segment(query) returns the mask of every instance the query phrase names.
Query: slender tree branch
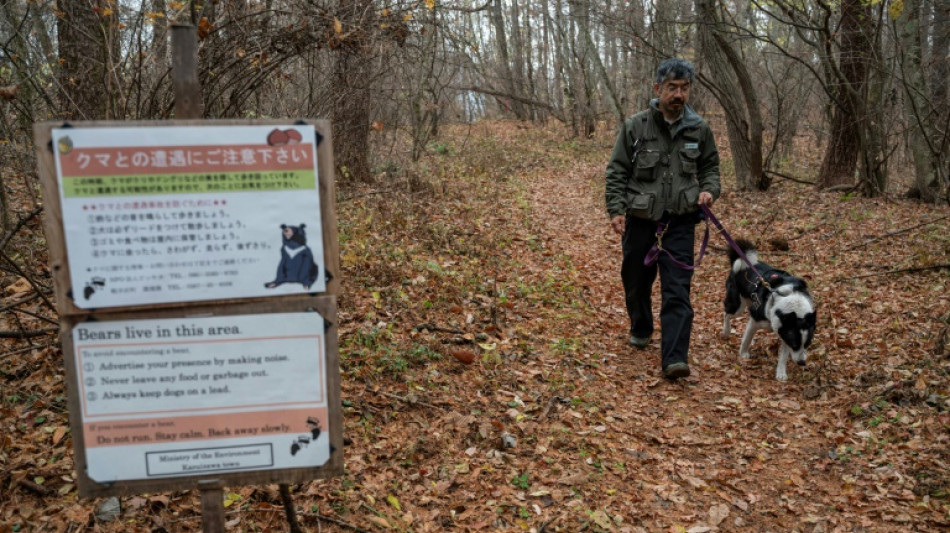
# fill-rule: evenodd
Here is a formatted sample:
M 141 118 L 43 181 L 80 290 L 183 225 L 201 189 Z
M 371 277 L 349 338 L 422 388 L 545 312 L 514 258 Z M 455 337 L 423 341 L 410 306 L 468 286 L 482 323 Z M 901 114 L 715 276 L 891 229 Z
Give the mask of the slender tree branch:
M 13 237 L 24 225 L 43 211 L 43 207 L 41 206 L 36 208 L 24 218 L 20 219 L 14 227 L 10 229 L 0 242 L 0 251 L 4 248 Z
M 28 274 L 24 272 L 18 264 L 16 264 L 0 247 L 0 257 L 10 264 L 19 275 L 28 281 L 28 282 L 39 295 L 51 310 L 56 311 L 56 307 L 52 303 L 45 295 L 46 291 L 35 282 Z
M 546 109 L 562 122 L 566 122 L 566 120 L 555 107 L 548 103 L 524 97 L 513 95 L 509 93 L 471 86 L 450 86 L 449 88 L 460 91 L 471 91 L 498 97 L 506 98 Z

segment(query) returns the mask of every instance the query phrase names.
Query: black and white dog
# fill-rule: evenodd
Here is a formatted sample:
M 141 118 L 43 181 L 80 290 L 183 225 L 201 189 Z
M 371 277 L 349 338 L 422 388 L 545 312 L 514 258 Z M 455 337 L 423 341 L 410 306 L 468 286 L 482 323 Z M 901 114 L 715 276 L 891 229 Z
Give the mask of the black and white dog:
M 768 329 L 778 334 L 781 342 L 775 378 L 781 381 L 787 380 L 786 364 L 789 356 L 802 367 L 808 358 L 806 351 L 812 341 L 816 325 L 816 313 L 813 300 L 809 294 L 804 280 L 758 261 L 758 253 L 751 242 L 739 238 L 737 243 L 756 270 L 752 271 L 735 250 L 729 249 L 731 271 L 725 283 L 723 339 L 730 337 L 730 320 L 744 309 L 748 308 L 750 318 L 741 342 L 739 353 L 742 358 L 750 358 L 750 348 L 755 332 L 760 329 Z M 759 273 L 769 286 L 764 285 L 754 271 Z

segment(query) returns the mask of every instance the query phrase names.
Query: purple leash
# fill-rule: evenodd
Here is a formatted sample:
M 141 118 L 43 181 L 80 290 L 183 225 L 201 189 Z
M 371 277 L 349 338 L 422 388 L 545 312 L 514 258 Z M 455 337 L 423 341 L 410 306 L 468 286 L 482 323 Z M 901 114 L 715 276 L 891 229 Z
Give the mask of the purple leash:
M 707 222 L 705 231 L 701 246 L 699 255 L 694 265 L 688 265 L 678 260 L 667 250 L 662 247 L 662 239 L 670 223 L 661 221 L 657 223 L 656 237 L 657 241 L 648 252 L 644 259 L 644 265 L 648 266 L 657 261 L 661 252 L 666 253 L 670 260 L 678 267 L 684 270 L 691 271 L 700 264 L 705 254 L 709 238 L 709 227 Z
M 741 249 L 706 205 L 699 205 L 706 218 L 706 226 L 698 258 L 694 265 L 688 265 L 678 260 L 667 250 L 662 247 L 662 238 L 668 228 L 669 222 L 658 222 L 656 234 L 657 241 L 649 251 L 644 259 L 644 265 L 649 265 L 658 260 L 661 251 L 666 253 L 674 264 L 682 269 L 692 271 L 699 265 L 705 254 L 709 238 L 709 225 L 711 221 L 729 245 L 748 266 L 766 288 L 770 288 L 769 284 L 753 265 Z
M 699 206 L 707 218 L 707 232 L 708 230 L 708 222 L 712 222 L 723 237 L 730 246 L 757 277 L 762 285 L 771 290 L 769 283 L 765 279 L 758 271 L 738 245 L 724 228 L 720 222 L 706 205 Z

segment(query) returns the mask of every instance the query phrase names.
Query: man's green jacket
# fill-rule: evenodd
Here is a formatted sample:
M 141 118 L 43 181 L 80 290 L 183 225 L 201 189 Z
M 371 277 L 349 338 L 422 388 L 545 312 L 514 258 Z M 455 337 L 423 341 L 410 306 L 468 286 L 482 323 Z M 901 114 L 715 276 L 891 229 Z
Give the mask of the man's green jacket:
M 701 191 L 709 192 L 715 201 L 721 193 L 718 152 L 710 126 L 688 105 L 684 106 L 683 116 L 671 126 L 666 122 L 654 99 L 650 104 L 650 109 L 640 112 L 625 120 L 618 136 L 606 173 L 606 207 L 611 218 L 623 215 L 659 221 L 665 214 L 680 215 L 698 210 L 697 200 Z

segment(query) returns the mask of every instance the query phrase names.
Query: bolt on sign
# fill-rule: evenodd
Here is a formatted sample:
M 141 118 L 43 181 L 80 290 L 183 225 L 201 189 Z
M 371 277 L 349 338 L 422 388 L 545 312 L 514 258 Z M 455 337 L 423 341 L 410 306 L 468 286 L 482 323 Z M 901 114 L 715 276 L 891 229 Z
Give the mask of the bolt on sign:
M 336 322 L 338 256 L 329 122 L 170 121 L 134 123 L 43 123 L 34 128 L 45 204 L 44 223 L 49 245 L 69 388 L 70 419 L 82 496 L 193 488 L 212 478 L 228 484 L 298 482 L 342 473 L 342 440 Z

